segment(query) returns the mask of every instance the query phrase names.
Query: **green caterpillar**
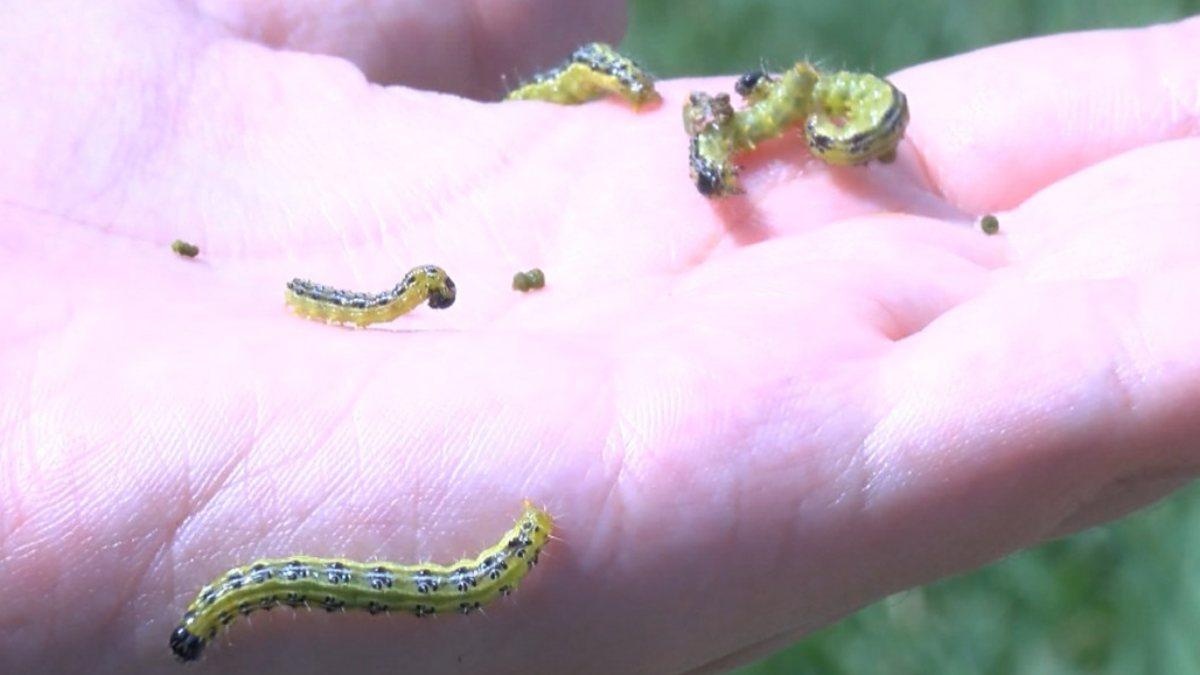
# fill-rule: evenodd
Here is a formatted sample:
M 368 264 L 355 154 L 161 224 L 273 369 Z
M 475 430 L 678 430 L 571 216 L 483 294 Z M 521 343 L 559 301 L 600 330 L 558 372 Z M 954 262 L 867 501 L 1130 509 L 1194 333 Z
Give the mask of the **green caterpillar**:
M 653 78 L 631 60 L 604 43 L 590 43 L 577 48 L 563 64 L 549 71 L 534 76 L 533 80 L 509 93 L 505 100 L 537 100 L 569 105 L 584 103 L 608 95 L 618 95 L 638 108 L 662 100 L 655 88 Z
M 359 327 L 375 323 L 392 321 L 426 301 L 432 309 L 443 309 L 452 306 L 457 298 L 456 286 L 443 269 L 432 265 L 413 267 L 394 288 L 378 293 L 362 293 L 337 289 L 298 278 L 288 282 L 284 301 L 298 316 L 333 323 L 351 323 Z
M 757 144 L 801 125 L 810 152 L 827 163 L 835 165 L 861 165 L 873 160 L 888 162 L 894 160 L 897 146 L 904 133 L 909 117 L 906 96 L 888 81 L 870 74 L 845 72 L 821 73 L 808 63 L 801 62 L 776 77 L 763 71 L 747 72 L 736 81 L 735 90 L 745 101 L 746 107 L 735 111 L 727 95 L 712 96 L 697 92 L 690 96 L 683 109 L 684 127 L 690 138 L 689 165 L 693 182 L 703 195 L 716 197 L 739 193 L 735 154 L 755 149 Z
M 473 558 L 460 560 L 450 565 L 426 564 L 406 565 L 384 562 L 366 562 L 298 556 L 289 558 L 260 560 L 246 566 L 234 568 L 201 589 L 170 636 L 170 648 L 181 661 L 195 661 L 222 627 L 257 610 L 267 610 L 281 604 L 295 608 L 316 605 L 330 612 L 360 608 L 370 613 L 407 612 L 419 617 L 442 613 L 471 614 L 498 597 L 510 594 L 533 567 L 551 535 L 553 520 L 547 512 L 527 502 L 516 524 L 494 545 Z

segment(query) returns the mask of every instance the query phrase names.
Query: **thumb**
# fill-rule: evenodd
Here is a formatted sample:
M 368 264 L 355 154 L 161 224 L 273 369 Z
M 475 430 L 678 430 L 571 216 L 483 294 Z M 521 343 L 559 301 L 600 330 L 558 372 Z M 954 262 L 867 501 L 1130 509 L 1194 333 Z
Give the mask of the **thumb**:
M 354 62 L 370 81 L 381 84 L 399 84 L 466 95 L 481 99 L 498 98 L 510 83 L 561 60 L 578 44 L 591 41 L 617 41 L 624 31 L 625 3 L 618 0 L 562 3 L 551 0 L 452 0 L 443 2 L 408 0 L 353 0 L 331 3 L 320 0 L 198 0 L 198 9 L 239 36 L 272 47 L 339 56 Z

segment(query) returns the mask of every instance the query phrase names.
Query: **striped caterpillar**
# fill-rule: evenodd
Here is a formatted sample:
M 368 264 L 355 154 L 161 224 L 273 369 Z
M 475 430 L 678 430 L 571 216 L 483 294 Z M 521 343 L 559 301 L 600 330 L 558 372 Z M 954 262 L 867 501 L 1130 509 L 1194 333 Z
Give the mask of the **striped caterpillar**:
M 684 107 L 684 127 L 690 138 L 689 153 L 690 172 L 697 189 L 706 196 L 724 196 L 740 192 L 733 158 L 737 153 L 754 149 L 757 144 L 801 125 L 810 152 L 827 163 L 835 165 L 861 165 L 873 160 L 892 162 L 909 118 L 906 96 L 888 81 L 870 74 L 845 72 L 821 73 L 808 63 L 801 62 L 777 77 L 759 70 L 747 73 L 738 79 L 734 89 L 745 101 L 746 107 L 735 111 L 727 95 L 691 94 Z
M 653 79 L 633 61 L 619 53 L 609 45 L 602 43 L 590 43 L 577 48 L 564 63 L 553 69 L 534 76 L 533 80 L 509 93 L 505 100 L 537 100 L 568 105 L 580 104 L 608 95 L 618 95 L 636 107 L 658 102 L 661 98 L 655 88 Z
M 195 661 L 222 626 L 230 624 L 238 615 L 245 616 L 259 609 L 268 610 L 280 604 L 297 607 L 315 604 L 330 612 L 359 608 L 373 614 L 402 610 L 418 617 L 451 612 L 470 614 L 500 596 L 508 595 L 535 565 L 552 532 L 553 524 L 550 514 L 527 501 L 515 525 L 497 543 L 472 559 L 463 559 L 449 565 L 427 564 L 405 565 L 383 562 L 356 562 L 348 560 L 305 557 L 260 560 L 246 566 L 234 568 L 201 589 L 170 636 L 170 648 L 181 661 Z
M 428 265 L 412 268 L 394 288 L 375 294 L 340 290 L 297 278 L 288 283 L 284 300 L 298 316 L 334 323 L 351 323 L 359 327 L 375 323 L 391 321 L 426 301 L 432 309 L 449 308 L 456 300 L 456 286 L 441 267 Z

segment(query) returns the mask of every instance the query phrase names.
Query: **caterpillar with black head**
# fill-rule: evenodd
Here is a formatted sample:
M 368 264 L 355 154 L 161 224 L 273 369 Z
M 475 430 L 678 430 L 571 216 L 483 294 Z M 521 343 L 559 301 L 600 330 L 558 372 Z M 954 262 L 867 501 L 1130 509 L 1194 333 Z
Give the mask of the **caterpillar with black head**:
M 655 88 L 654 79 L 632 60 L 622 55 L 609 45 L 597 42 L 584 45 L 575 50 L 564 63 L 553 69 L 534 76 L 532 81 L 510 92 L 505 100 L 536 100 L 567 105 L 579 104 L 610 95 L 617 95 L 638 108 L 662 100 Z
M 888 81 L 870 74 L 845 72 L 821 73 L 809 63 L 801 62 L 778 76 L 761 71 L 752 71 L 741 76 L 735 84 L 735 90 L 744 100 L 746 107 L 734 111 L 726 95 L 711 96 L 693 92 L 684 106 L 684 128 L 689 137 L 689 167 L 694 184 L 703 195 L 716 197 L 740 193 L 734 155 L 755 148 L 758 143 L 781 135 L 791 128 L 800 126 L 812 155 L 832 165 L 861 165 L 873 160 L 892 162 L 909 119 L 907 100 L 904 94 Z
M 182 661 L 195 661 L 223 627 L 257 610 L 267 610 L 282 604 L 295 608 L 315 605 L 331 612 L 359 608 L 369 613 L 408 612 L 419 618 L 440 613 L 471 614 L 498 597 L 510 594 L 536 564 L 553 530 L 553 519 L 546 511 L 527 502 L 514 527 L 504 534 L 498 543 L 470 559 L 463 559 L 449 565 L 429 564 L 404 565 L 386 562 L 357 562 L 349 560 L 300 556 L 262 560 L 230 570 L 202 588 L 169 638 L 170 649 Z
M 333 323 L 350 323 L 360 327 L 375 323 L 391 321 L 427 301 L 431 308 L 442 309 L 450 307 L 456 301 L 456 286 L 443 269 L 432 265 L 413 267 L 394 288 L 378 293 L 363 293 L 336 289 L 297 278 L 287 284 L 285 302 L 298 316 Z

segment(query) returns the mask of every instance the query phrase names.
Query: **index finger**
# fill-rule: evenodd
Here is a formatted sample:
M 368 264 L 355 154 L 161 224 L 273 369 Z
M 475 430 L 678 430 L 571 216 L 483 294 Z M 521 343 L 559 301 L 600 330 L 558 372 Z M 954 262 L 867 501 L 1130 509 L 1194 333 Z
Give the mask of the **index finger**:
M 1200 43 L 1200 16 L 1179 22 L 1138 29 L 1083 32 L 1018 41 L 918 66 L 898 73 L 892 79 L 908 96 L 912 119 L 907 134 L 919 153 L 931 183 L 948 200 L 965 211 L 977 213 L 1012 208 L 1042 188 L 1086 166 L 1140 146 L 1200 134 L 1200 59 L 1195 58 L 1195 45 Z

